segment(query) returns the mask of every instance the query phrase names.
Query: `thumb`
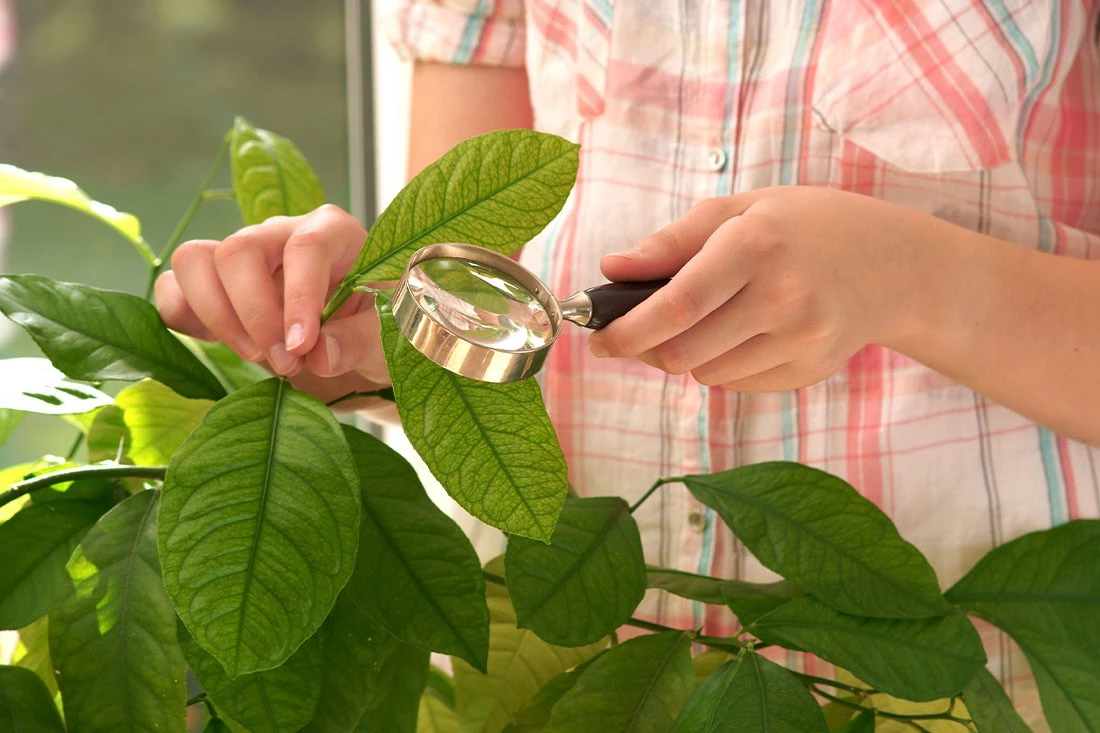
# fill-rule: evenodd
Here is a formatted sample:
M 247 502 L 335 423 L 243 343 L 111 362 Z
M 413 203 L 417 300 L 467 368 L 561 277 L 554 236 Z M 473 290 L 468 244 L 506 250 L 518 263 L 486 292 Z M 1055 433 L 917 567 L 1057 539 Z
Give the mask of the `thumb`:
M 739 196 L 706 200 L 692 207 L 685 215 L 658 231 L 638 241 L 632 250 L 608 254 L 601 259 L 601 271 L 610 281 L 652 280 L 671 276 L 700 251 L 705 243 L 718 227 L 730 218 L 740 213 L 746 207 L 737 205 Z

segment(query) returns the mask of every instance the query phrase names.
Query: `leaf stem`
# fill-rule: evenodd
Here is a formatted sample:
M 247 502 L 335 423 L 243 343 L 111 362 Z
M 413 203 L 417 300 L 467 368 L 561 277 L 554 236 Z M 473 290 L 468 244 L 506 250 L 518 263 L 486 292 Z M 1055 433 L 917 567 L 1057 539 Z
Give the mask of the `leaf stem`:
M 336 290 L 330 298 L 323 310 L 321 318 L 321 324 L 323 325 L 344 303 L 352 294 L 353 288 L 347 286 L 346 281 L 340 283 Z
M 673 477 L 671 478 L 662 478 L 657 480 L 646 492 L 642 497 L 631 506 L 629 511 L 633 513 L 662 486 L 669 483 L 674 483 L 680 481 L 680 477 Z
M 202 191 L 201 195 L 203 202 L 217 200 L 224 200 L 233 199 L 235 196 L 235 191 L 231 188 L 219 188 L 217 189 L 206 189 Z
M 200 692 L 187 700 L 185 703 L 185 707 L 190 707 L 200 703 L 204 703 L 207 699 L 207 692 Z
M 485 571 L 483 571 L 483 575 L 486 581 L 506 588 L 506 582 L 504 577 Z
M 392 387 L 388 387 L 372 391 L 355 391 L 336 398 L 326 403 L 326 406 L 332 407 L 346 401 L 364 398 L 377 397 L 391 402 L 395 401 Z
M 804 681 L 813 685 L 823 685 L 851 692 L 860 695 L 867 695 L 879 693 L 879 690 L 851 685 L 834 680 L 798 672 L 794 672 L 795 675 Z
M 78 432 L 76 437 L 66 456 L 66 461 L 72 461 L 74 457 L 83 443 L 85 437 L 83 432 Z
M 0 496 L 0 506 L 3 506 L 31 492 L 60 483 L 92 478 L 96 479 L 130 477 L 164 479 L 168 466 L 97 465 L 99 466 L 85 466 L 43 474 L 14 484 Z
M 955 703 L 947 712 L 935 714 L 908 714 L 894 713 L 863 705 L 831 694 L 821 690 L 817 682 L 810 685 L 814 693 L 828 700 L 844 706 L 862 711 L 871 710 L 878 716 L 892 719 L 909 725 L 919 730 L 927 730 L 921 726 L 916 721 L 929 720 L 945 720 L 967 726 L 971 724 L 972 720 L 957 717 L 951 714 Z M 822 680 L 822 684 L 835 687 L 840 686 L 831 680 Z M 867 694 L 873 691 L 860 688 L 851 688 Z M 820 679 L 798 673 L 794 673 L 802 678 Z
M 156 279 L 170 260 L 171 256 L 182 240 L 185 232 L 198 210 L 201 204 L 207 200 L 206 194 L 222 163 L 230 142 L 230 133 L 224 136 L 218 151 L 207 172 L 198 192 L 188 207 L 156 261 L 150 268 L 150 276 L 147 284 L 145 297 L 147 300 L 151 297 Z

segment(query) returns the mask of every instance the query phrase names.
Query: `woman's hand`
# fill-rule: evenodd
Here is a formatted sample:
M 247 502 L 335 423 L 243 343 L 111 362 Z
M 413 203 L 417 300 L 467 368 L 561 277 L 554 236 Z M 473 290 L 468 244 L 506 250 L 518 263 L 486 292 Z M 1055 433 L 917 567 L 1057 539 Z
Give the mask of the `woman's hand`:
M 156 282 L 155 301 L 164 321 L 171 328 L 206 341 L 223 341 L 245 360 L 265 363 L 273 372 L 292 378 L 292 383 L 325 401 L 356 391 L 372 391 L 390 383 L 380 345 L 379 322 L 370 297 L 356 293 L 322 328 L 320 318 L 326 299 L 353 264 L 367 234 L 355 218 L 335 206 L 326 205 L 304 216 L 274 217 L 258 225 L 246 227 L 222 241 L 199 240 L 183 243 L 172 256 L 172 270 L 162 274 Z
M 590 348 L 596 356 L 636 357 L 673 375 L 689 372 L 701 383 L 746 391 L 784 391 L 818 382 L 842 366 L 857 351 L 869 343 L 889 343 L 896 334 L 913 327 L 908 285 L 922 252 L 919 242 L 949 225 L 930 216 L 864 196 L 821 188 L 781 187 L 705 201 L 666 228 L 640 241 L 633 251 L 606 256 L 600 266 L 611 281 L 644 280 L 673 276 L 670 283 L 635 309 L 590 338 Z

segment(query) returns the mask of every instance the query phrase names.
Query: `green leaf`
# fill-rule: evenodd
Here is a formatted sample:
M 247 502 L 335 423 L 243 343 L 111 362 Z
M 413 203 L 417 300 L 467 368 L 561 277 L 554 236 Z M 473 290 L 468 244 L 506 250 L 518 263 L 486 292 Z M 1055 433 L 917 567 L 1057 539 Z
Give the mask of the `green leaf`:
M 218 718 L 211 718 L 208 721 L 204 729 L 204 733 L 232 733 L 232 730 L 226 722 Z
M 51 362 L 70 378 L 89 381 L 135 381 L 148 377 L 156 379 L 185 397 L 218 399 L 226 393 L 219 382 L 163 324 L 155 308 L 137 296 L 73 283 L 56 282 L 36 275 L 0 275 L 0 310 L 29 333 Z
M 504 729 L 503 733 L 539 733 L 549 723 L 553 707 L 573 687 L 593 661 L 600 658 L 607 651 L 604 651 L 578 665 L 571 670 L 558 674 L 545 683 L 528 706 L 515 714 L 512 722 Z
M 127 499 L 105 514 L 81 543 L 67 566 L 72 582 L 68 595 L 49 613 L 50 654 L 57 671 L 69 733 L 138 730 L 184 733 L 185 663 L 177 640 L 175 615 L 163 588 L 157 559 L 155 518 L 159 492 L 144 491 Z
M 258 224 L 273 216 L 292 216 L 309 213 L 325 203 L 325 195 L 320 182 L 304 156 L 290 140 L 269 131 L 255 127 L 239 116 L 231 133 L 230 156 L 234 192 L 244 223 L 248 225 Z
M 700 686 L 687 701 L 670 733 L 827 733 L 828 729 L 819 705 L 804 685 L 789 671 L 754 653 L 749 653 L 738 659 L 728 662 Z
M 416 733 L 459 733 L 458 717 L 454 710 L 448 707 L 437 697 L 427 694 L 421 697 L 419 704 Z
M 966 686 L 963 691 L 963 698 L 970 716 L 974 722 L 979 733 L 1031 733 L 1030 727 L 1024 722 L 1016 711 L 1000 683 L 988 670 L 983 668 Z
M 386 663 L 397 653 L 410 653 L 418 660 L 423 656 L 382 631 L 376 623 L 350 601 L 346 590 L 340 596 L 318 635 L 324 637 L 324 655 L 319 683 L 321 690 L 313 717 L 302 733 L 338 733 L 354 730 L 381 688 L 386 688 L 392 682 L 381 678 Z M 411 696 L 413 703 L 421 691 L 417 690 Z
M 837 610 L 856 615 L 889 618 L 924 618 L 946 614 L 951 609 L 941 594 L 935 572 L 919 550 L 902 538 L 888 517 L 841 479 L 816 469 L 794 463 L 776 462 L 756 464 L 716 474 L 683 477 L 683 481 L 698 500 L 715 509 L 761 563 Z
M 166 588 L 183 622 L 199 644 L 221 662 L 231 676 L 278 667 L 323 623 L 354 566 L 360 519 L 359 486 L 354 462 L 339 424 L 325 406 L 279 379 L 272 379 L 233 393 L 215 405 L 176 453 L 166 477 L 158 520 L 160 557 Z
M 22 421 L 26 413 L 22 411 L 0 408 L 0 446 L 3 446 Z M 0 384 L 3 384 L 6 390 L 10 384 L 6 379 L 0 376 Z M 3 369 L 2 363 L 0 369 Z
M 948 598 L 969 612 L 994 624 L 1014 639 L 1027 657 L 1035 677 L 1047 719 L 1055 730 L 1100 732 L 1100 620 L 1100 570 L 1095 559 L 1100 556 L 1100 520 L 1078 520 L 1050 530 L 1028 534 L 992 550 L 947 593 Z
M 63 595 L 68 584 L 66 565 L 78 544 L 109 507 L 105 502 L 72 500 L 30 504 L 0 527 L 0 610 L 0 629 L 18 629 L 45 615 Z
M 375 298 L 382 322 L 384 348 L 399 412 L 407 438 L 439 482 L 462 507 L 481 520 L 508 533 L 549 542 L 568 489 L 567 468 L 558 440 L 544 407 L 537 382 L 531 379 L 505 384 L 490 384 L 461 377 L 438 366 L 420 354 L 398 331 L 385 296 Z
M 202 649 L 180 624 L 178 633 L 188 664 L 219 712 L 240 723 L 253 733 L 295 733 L 312 719 L 321 693 L 324 638 L 313 636 L 302 644 L 286 662 L 277 668 L 229 678 L 217 660 Z
M 634 638 L 611 649 L 593 662 L 574 685 L 553 708 L 545 733 L 662 733 L 669 730 L 692 691 L 694 684 L 694 672 L 690 653 L 691 637 L 683 632 L 663 632 Z
M 455 695 L 453 678 L 448 674 L 433 665 L 429 667 L 425 693 L 434 695 L 442 700 L 446 706 L 453 709 L 455 706 Z
M 645 562 L 638 528 L 626 502 L 617 497 L 595 497 L 584 499 L 566 499 L 549 545 L 520 537 L 511 538 L 507 545 L 506 564 L 510 592 L 520 628 L 529 628 L 546 641 L 561 646 L 583 646 L 603 639 L 627 621 L 643 598 L 646 586 Z
M 810 597 L 803 597 L 791 601 L 755 621 L 748 630 L 763 641 L 813 653 L 852 672 L 874 688 L 905 699 L 919 702 L 957 695 L 984 664 L 986 659 L 979 635 L 967 618 L 957 613 L 930 619 L 901 620 L 865 618 L 840 613 Z
M 88 412 L 113 402 L 110 396 L 91 386 L 70 381 L 46 359 L 22 357 L 0 360 L 0 405 L 3 405 L 4 424 L 0 426 L 0 436 L 4 441 L 18 423 L 24 412 L 59 415 Z
M 489 614 L 485 599 L 485 587 L 478 556 L 463 531 L 430 500 L 414 469 L 398 453 L 374 437 L 346 425 L 343 429 L 359 472 L 362 522 L 355 570 L 345 593 L 390 633 L 414 646 L 460 656 L 477 668 L 485 670 L 489 639 Z
M 214 403 L 207 400 L 195 400 L 181 397 L 158 382 L 144 380 L 121 391 L 115 399 L 115 407 L 122 411 L 104 410 L 93 422 L 88 435 L 89 447 L 113 445 L 112 458 L 118 449 L 117 437 L 120 424 L 124 440 L 123 455 L 136 465 L 150 466 L 167 464 L 176 450 L 197 426 Z
M 543 685 L 556 675 L 585 661 L 603 648 L 603 643 L 575 648 L 558 647 L 547 643 L 529 630 L 516 628 L 516 616 L 506 589 L 498 584 L 488 584 L 486 593 L 490 614 L 490 639 L 488 673 L 483 675 L 461 660 L 454 660 L 456 706 L 463 733 L 496 733 L 509 723 L 515 713 L 528 705 Z M 486 566 L 487 571 L 498 575 L 503 573 L 503 564 L 499 558 Z
M 694 656 L 692 660 L 695 673 L 695 682 L 696 686 L 701 685 L 705 679 L 715 672 L 727 662 L 736 657 L 732 654 L 722 650 L 710 648 Z
M 404 643 L 388 646 L 388 652 L 381 661 L 373 678 L 372 692 L 366 711 L 355 729 L 355 733 L 412 733 L 416 730 L 419 700 L 425 688 L 430 658 L 429 652 L 411 647 Z
M 875 733 L 875 713 L 869 710 L 860 713 L 857 717 L 851 720 L 838 729 L 835 733 Z M 1008 731 L 1003 732 L 1008 733 Z
M 52 697 L 58 695 L 57 681 L 54 672 L 54 667 L 50 658 L 48 632 L 48 617 L 44 617 L 18 631 L 18 641 L 11 662 L 16 665 L 30 670 L 35 673 L 46 686 Z
M 361 283 L 399 279 L 412 252 L 427 245 L 445 242 L 470 242 L 505 254 L 514 251 L 537 235 L 561 210 L 576 180 L 579 146 L 553 135 L 525 130 L 499 130 L 461 142 L 415 177 L 394 199 L 372 227 L 355 265 L 340 288 L 345 289 Z
M 231 392 L 270 378 L 271 374 L 258 364 L 244 360 L 223 342 L 206 342 L 186 336 L 179 335 L 180 340 L 192 350 L 203 364 L 215 375 L 226 389 Z
M 65 733 L 65 729 L 51 696 L 45 685 L 32 671 L 17 666 L 0 666 L 0 731 L 7 733 Z
M 27 171 L 8 164 L 0 164 L 0 207 L 28 200 L 42 200 L 64 205 L 85 213 L 109 225 L 130 241 L 149 265 L 156 265 L 156 256 L 142 237 L 139 220 L 131 214 L 120 212 L 110 206 L 93 200 L 70 180 L 41 173 Z
M 652 588 L 659 588 L 683 597 L 709 604 L 728 606 L 738 617 L 743 626 L 804 593 L 797 586 L 787 581 L 764 584 L 733 580 L 725 580 L 662 568 L 648 567 L 647 572 L 647 585 Z

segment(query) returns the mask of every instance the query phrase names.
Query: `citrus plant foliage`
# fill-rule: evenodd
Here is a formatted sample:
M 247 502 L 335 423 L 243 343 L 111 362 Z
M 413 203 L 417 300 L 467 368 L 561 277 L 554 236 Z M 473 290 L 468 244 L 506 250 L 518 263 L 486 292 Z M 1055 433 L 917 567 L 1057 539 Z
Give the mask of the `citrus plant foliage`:
M 395 401 L 406 433 L 432 474 L 462 507 L 510 536 L 506 553 L 483 566 L 465 534 L 429 497 L 410 463 L 375 437 L 338 421 L 328 406 L 220 348 L 172 333 L 145 298 L 32 274 L 2 274 L 0 311 L 31 334 L 46 358 L 0 361 L 0 443 L 12 435 L 27 412 L 59 416 L 82 433 L 66 460 L 33 456 L 0 474 L 0 628 L 19 631 L 15 655 L 0 665 L 0 731 L 153 731 L 185 733 L 189 707 L 198 706 L 209 731 L 609 733 L 818 733 L 908 729 L 992 733 L 1028 731 L 987 662 L 973 619 L 981 618 L 1012 636 L 1031 662 L 1049 726 L 1055 731 L 1100 733 L 1100 521 L 1082 520 L 1015 539 L 991 551 L 946 593 L 920 550 L 900 536 L 889 518 L 838 477 L 795 463 L 765 463 L 713 474 L 661 478 L 652 490 L 690 492 L 717 515 L 780 581 L 761 585 L 647 565 L 634 510 L 617 496 L 571 497 L 564 459 L 535 381 L 493 386 L 455 376 L 418 355 L 396 327 L 385 295 L 376 296 L 393 388 L 376 396 Z M 445 241 L 471 241 L 507 254 L 519 248 L 557 216 L 571 191 L 578 168 L 578 146 L 552 135 L 510 129 L 464 141 L 414 179 L 374 224 L 355 265 L 329 299 L 325 318 L 362 285 L 397 280 L 418 247 Z M 245 223 L 311 211 L 326 199 L 306 158 L 291 141 L 238 118 L 211 169 L 210 181 L 228 152 L 234 196 Z M 156 254 L 142 239 L 138 219 L 95 201 L 70 181 L 0 164 L 0 206 L 36 198 L 73 207 L 112 226 L 158 274 L 178 241 Z M 742 624 L 737 636 L 717 638 L 636 617 L 645 593 L 670 593 L 729 610 Z M 812 676 L 786 666 L 788 650 L 811 653 L 837 666 L 837 679 Z M 430 652 L 452 655 L 448 673 L 430 664 Z M 203 191 L 180 223 L 185 228 L 198 203 L 218 198 Z

